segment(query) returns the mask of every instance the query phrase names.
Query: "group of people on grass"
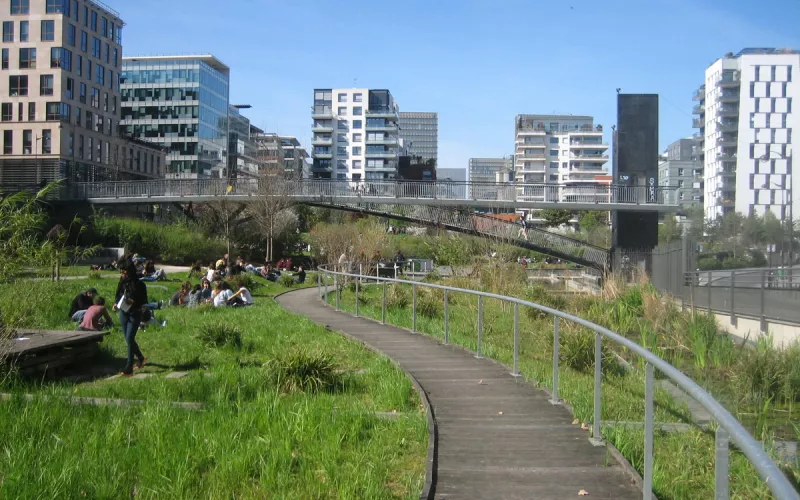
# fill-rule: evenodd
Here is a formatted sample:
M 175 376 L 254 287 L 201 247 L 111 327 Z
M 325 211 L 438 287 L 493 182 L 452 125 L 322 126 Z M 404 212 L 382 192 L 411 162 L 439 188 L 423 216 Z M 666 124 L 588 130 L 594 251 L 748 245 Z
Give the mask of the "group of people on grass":
M 229 260 L 229 254 L 226 254 L 218 260 L 210 263 L 204 272 L 201 262 L 197 262 L 192 266 L 189 277 L 196 275 L 203 276 L 206 281 L 213 283 L 247 273 L 251 273 L 273 282 L 277 282 L 282 273 L 289 272 L 294 269 L 293 276 L 295 282 L 300 284 L 305 283 L 306 273 L 302 266 L 298 266 L 295 270 L 292 266 L 292 262 L 291 258 L 286 258 L 279 260 L 275 266 L 268 262 L 263 266 L 256 266 L 248 262 L 240 256 L 234 261 Z

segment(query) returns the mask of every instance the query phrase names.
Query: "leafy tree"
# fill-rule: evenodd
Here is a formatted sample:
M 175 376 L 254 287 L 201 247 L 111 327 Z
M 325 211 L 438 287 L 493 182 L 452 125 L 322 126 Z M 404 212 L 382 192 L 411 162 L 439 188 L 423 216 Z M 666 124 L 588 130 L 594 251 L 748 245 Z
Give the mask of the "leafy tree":
M 704 210 L 702 205 L 696 205 L 686 209 L 685 214 L 689 222 L 689 225 L 687 229 L 687 235 L 694 241 L 702 241 L 707 230 L 707 225 Z
M 600 227 L 608 225 L 608 221 L 607 212 L 597 211 L 585 211 L 580 214 L 579 219 L 579 223 L 580 229 L 590 233 Z
M 757 246 L 764 242 L 764 222 L 762 218 L 755 214 L 752 214 L 745 219 L 744 220 L 742 226 L 742 243 L 747 247 Z
M 540 213 L 545 222 L 545 227 L 559 227 L 562 225 L 568 224 L 572 218 L 572 214 L 569 210 L 553 209 L 543 209 Z
M 671 214 L 665 214 L 664 223 L 660 225 L 658 229 L 659 243 L 663 244 L 681 240 L 683 233 L 683 228 L 679 225 L 675 216 Z
M 767 211 L 762 219 L 763 235 L 763 241 L 769 244 L 780 244 L 786 241 L 786 232 L 784 227 L 780 220 L 779 221 L 772 211 Z

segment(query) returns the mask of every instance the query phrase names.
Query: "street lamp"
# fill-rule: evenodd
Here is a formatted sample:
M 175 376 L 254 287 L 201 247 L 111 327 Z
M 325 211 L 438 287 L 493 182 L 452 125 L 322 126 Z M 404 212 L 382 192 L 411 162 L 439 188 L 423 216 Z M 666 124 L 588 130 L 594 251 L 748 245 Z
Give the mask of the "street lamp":
M 770 151 L 760 157 L 759 161 L 763 163 L 770 161 L 772 154 L 778 155 L 781 159 L 788 160 L 788 165 L 787 174 L 789 177 L 789 188 L 781 187 L 785 193 L 784 206 L 788 203 L 788 214 L 789 224 L 788 237 L 789 241 L 788 258 L 789 263 L 788 268 L 790 283 L 791 287 L 792 268 L 794 263 L 793 254 L 793 245 L 794 241 L 793 228 L 794 224 L 793 217 L 793 205 L 791 183 L 793 179 L 792 170 L 791 157 L 777 151 L 769 150 Z M 784 187 L 786 184 L 786 178 L 784 178 Z

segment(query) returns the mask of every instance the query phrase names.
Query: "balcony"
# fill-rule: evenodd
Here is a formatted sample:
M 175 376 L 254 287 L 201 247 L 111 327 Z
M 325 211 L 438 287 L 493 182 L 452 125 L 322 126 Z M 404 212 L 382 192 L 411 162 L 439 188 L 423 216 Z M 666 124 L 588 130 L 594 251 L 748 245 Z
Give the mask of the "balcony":
M 333 119 L 334 115 L 333 116 L 332 108 L 326 107 L 320 107 L 312 110 L 312 119 Z
M 397 157 L 398 153 L 395 149 L 391 151 L 373 152 L 368 151 L 363 155 L 368 158 L 388 158 L 393 159 Z
M 727 207 L 734 207 L 735 203 L 735 200 L 731 199 L 723 198 L 717 198 L 717 204 L 718 206 Z
M 701 101 L 705 100 L 705 85 L 701 85 L 694 93 L 692 97 L 693 100 L 697 101 Z
M 734 168 L 719 168 L 721 169 L 717 169 L 715 175 L 719 177 L 726 178 L 735 178 L 736 174 L 736 169 Z
M 593 154 L 585 153 L 581 153 L 577 154 L 570 154 L 570 161 L 607 161 L 609 158 L 607 154 L 603 154 L 591 153 Z
M 524 153 L 526 154 L 517 154 L 516 158 L 519 161 L 547 161 L 547 156 L 544 152 L 538 153 L 540 152 L 534 152 L 529 150 Z
M 333 125 L 329 126 L 316 125 L 312 127 L 312 133 L 330 133 L 334 131 Z
M 731 71 L 723 74 L 722 78 L 716 83 L 717 86 L 725 88 L 730 87 L 738 87 L 740 84 L 740 75 L 739 71 Z
M 570 143 L 570 149 L 580 149 L 584 148 L 597 149 L 601 149 L 606 148 L 607 150 L 607 145 L 602 143 L 602 140 L 590 140 L 586 141 L 582 140 L 571 140 Z
M 392 132 L 396 132 L 398 129 L 397 125 L 371 125 L 370 126 L 368 122 L 365 126 L 365 129 L 369 131 L 377 131 Z
M 393 162 L 390 162 L 380 166 L 365 166 L 365 171 L 370 172 L 384 172 L 395 171 L 397 168 L 397 164 Z
M 516 174 L 544 174 L 547 170 L 547 166 L 544 164 L 538 164 L 532 165 L 527 167 L 519 165 L 517 165 Z
M 738 132 L 738 122 L 717 122 L 717 130 L 721 132 Z
M 543 142 L 541 142 L 529 143 L 517 141 L 516 145 L 518 149 L 545 149 L 548 145 Z
M 703 134 L 699 132 L 694 134 L 693 134 L 692 138 L 693 138 L 695 142 L 699 143 L 703 143 L 704 141 L 704 134 Z
M 716 99 L 718 103 L 738 103 L 740 99 L 738 93 L 726 93 L 719 94 Z
M 542 136 L 546 134 L 546 129 L 543 127 L 537 127 L 535 128 L 522 128 L 517 130 L 517 135 L 532 136 Z
M 694 118 L 692 122 L 692 127 L 697 129 L 704 128 L 705 126 L 705 120 L 704 120 L 700 118 Z
M 735 154 L 730 154 L 718 153 L 716 157 L 717 162 L 718 161 L 729 162 L 736 162 L 737 158 Z
M 692 114 L 696 114 L 701 115 L 705 113 L 705 108 L 704 104 L 701 103 L 694 106 L 692 110 Z
M 332 150 L 327 152 L 314 152 L 312 155 L 313 158 L 318 159 L 331 159 L 333 154 Z
M 717 115 L 724 116 L 735 117 L 739 115 L 739 106 L 719 106 Z
M 366 145 L 398 145 L 398 138 L 394 137 L 387 137 L 380 139 L 366 139 Z
M 312 141 L 312 145 L 317 146 L 317 145 L 322 146 L 331 146 L 333 142 L 332 138 L 323 138 L 315 137 Z
M 397 119 L 398 117 L 397 111 L 388 109 L 382 110 L 367 110 L 366 115 L 373 118 L 382 118 Z

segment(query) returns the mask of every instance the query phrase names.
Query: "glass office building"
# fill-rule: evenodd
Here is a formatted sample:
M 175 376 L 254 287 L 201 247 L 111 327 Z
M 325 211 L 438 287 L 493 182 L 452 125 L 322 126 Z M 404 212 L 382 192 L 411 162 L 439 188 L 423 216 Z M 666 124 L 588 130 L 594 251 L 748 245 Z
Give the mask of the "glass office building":
M 414 157 L 421 157 L 425 163 L 430 160 L 438 161 L 438 113 L 434 112 L 400 112 L 399 117 L 400 137 L 408 155 Z
M 122 115 L 120 125 L 123 134 L 159 144 L 168 150 L 166 174 L 168 178 L 217 178 L 226 176 L 229 137 L 229 68 L 212 55 L 192 56 L 155 56 L 123 58 L 121 85 Z

